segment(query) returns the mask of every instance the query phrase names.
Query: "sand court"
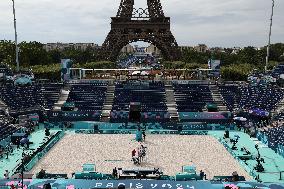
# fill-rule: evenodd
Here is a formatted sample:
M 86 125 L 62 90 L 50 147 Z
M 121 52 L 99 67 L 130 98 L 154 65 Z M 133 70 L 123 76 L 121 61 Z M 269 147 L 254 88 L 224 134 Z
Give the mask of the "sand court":
M 135 165 L 131 160 L 131 151 L 139 146 L 139 143 L 134 141 L 134 135 L 111 135 L 73 134 L 66 134 L 36 165 L 31 171 L 33 173 L 38 173 L 42 168 L 49 173 L 67 173 L 70 177 L 72 173 L 82 171 L 82 165 L 85 163 L 94 163 L 96 166 L 96 171 L 104 173 L 111 173 L 114 167 L 126 169 L 146 169 L 159 168 L 167 175 L 173 176 L 182 170 L 182 166 L 194 164 L 197 168 L 197 172 L 202 169 L 207 175 L 210 180 L 213 176 L 231 175 L 235 170 L 240 175 L 244 176 L 248 181 L 251 177 L 249 175 L 219 142 L 213 136 L 181 135 L 147 135 L 145 145 L 147 148 L 146 160 L 140 165 Z

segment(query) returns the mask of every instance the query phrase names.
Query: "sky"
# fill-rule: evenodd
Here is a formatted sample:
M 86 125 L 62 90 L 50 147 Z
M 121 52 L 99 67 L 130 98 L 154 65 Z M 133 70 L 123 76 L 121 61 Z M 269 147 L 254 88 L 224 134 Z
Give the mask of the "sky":
M 193 46 L 199 44 L 205 44 L 211 47 L 233 47 L 254 46 L 259 47 L 267 44 L 269 27 L 269 22 L 271 11 L 271 0 L 161 0 L 165 15 L 171 17 L 171 30 L 175 37 L 179 45 Z M 105 39 L 110 29 L 110 18 L 116 15 L 121 0 L 15 0 L 16 8 L 17 27 L 19 41 L 38 41 L 43 43 L 52 42 L 91 42 L 101 45 Z M 0 39 L 14 40 L 12 0 L 0 0 Z M 280 42 L 284 42 L 284 0 L 275 0 L 275 4 L 272 33 L 272 43 Z M 135 7 L 146 7 L 146 0 L 135 0 Z

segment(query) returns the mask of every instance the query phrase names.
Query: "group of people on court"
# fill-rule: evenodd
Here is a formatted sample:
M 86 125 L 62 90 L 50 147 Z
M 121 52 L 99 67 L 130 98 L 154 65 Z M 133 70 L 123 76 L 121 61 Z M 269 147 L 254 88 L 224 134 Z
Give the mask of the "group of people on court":
M 140 143 L 140 145 L 137 149 L 133 149 L 132 152 L 132 160 L 134 163 L 135 164 L 141 164 L 142 160 L 143 162 L 146 156 L 146 149 L 147 147 Z

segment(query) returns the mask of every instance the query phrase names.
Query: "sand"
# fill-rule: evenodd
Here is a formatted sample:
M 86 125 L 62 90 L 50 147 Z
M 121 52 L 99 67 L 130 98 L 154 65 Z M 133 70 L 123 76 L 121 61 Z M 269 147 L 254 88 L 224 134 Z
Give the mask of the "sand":
M 126 169 L 141 169 L 160 168 L 164 173 L 171 176 L 181 172 L 182 166 L 194 164 L 197 168 L 197 174 L 201 169 L 207 174 L 207 178 L 211 179 L 215 176 L 231 175 L 235 170 L 240 175 L 245 176 L 246 179 L 252 179 L 249 175 L 219 142 L 213 136 L 179 135 L 147 135 L 145 145 L 147 148 L 147 159 L 140 165 L 136 167 L 131 160 L 131 151 L 139 146 L 139 143 L 134 141 L 134 135 L 111 135 L 73 134 L 66 134 L 38 163 L 30 172 L 37 173 L 42 169 L 49 173 L 66 173 L 70 176 L 74 172 L 81 172 L 83 163 L 94 163 L 96 166 L 96 171 L 104 173 L 111 173 L 114 167 Z

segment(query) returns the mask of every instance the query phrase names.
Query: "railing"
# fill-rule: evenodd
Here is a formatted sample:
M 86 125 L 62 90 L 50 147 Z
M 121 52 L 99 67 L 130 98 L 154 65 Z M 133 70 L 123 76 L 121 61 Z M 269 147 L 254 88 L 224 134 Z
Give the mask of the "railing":
M 54 146 L 64 135 L 64 132 L 62 131 L 57 135 L 46 145 L 42 151 L 37 154 L 36 155 L 25 167 L 26 169 L 26 171 L 30 171 L 39 160 Z

